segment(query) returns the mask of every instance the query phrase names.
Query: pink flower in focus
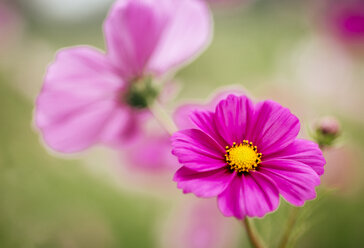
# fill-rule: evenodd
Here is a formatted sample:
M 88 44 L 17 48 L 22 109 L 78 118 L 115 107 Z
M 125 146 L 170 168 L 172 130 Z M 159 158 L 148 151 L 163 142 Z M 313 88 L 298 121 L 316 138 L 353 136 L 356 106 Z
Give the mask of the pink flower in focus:
M 193 193 L 199 197 L 212 197 L 217 196 L 219 209 L 226 216 L 234 216 L 240 219 L 246 216 L 253 217 L 261 217 L 277 208 L 279 204 L 279 195 L 282 195 L 290 203 L 297 206 L 303 205 L 305 201 L 316 198 L 315 186 L 320 185 L 320 176 L 324 171 L 325 160 L 317 144 L 313 142 L 297 138 L 300 128 L 299 120 L 286 108 L 272 101 L 265 101 L 255 104 L 245 96 L 230 95 L 216 105 L 215 111 L 199 110 L 190 113 L 190 118 L 195 126 L 175 133 L 172 138 L 173 153 L 183 166 L 176 173 L 174 179 L 184 193 Z
M 205 48 L 209 42 L 211 30 L 211 18 L 208 10 L 204 2 L 199 0 L 162 0 L 158 1 L 144 0 L 119 0 L 113 6 L 104 24 L 104 30 L 107 47 L 106 54 L 88 46 L 84 46 L 64 49 L 58 52 L 55 60 L 49 67 L 45 77 L 44 85 L 36 103 L 35 119 L 37 127 L 41 130 L 45 142 L 55 150 L 68 153 L 82 150 L 98 142 L 111 145 L 118 145 L 134 138 L 139 132 L 139 123 L 143 121 L 147 112 L 146 108 L 149 100 L 154 100 L 157 94 L 152 87 L 150 77 L 158 77 L 175 70 Z

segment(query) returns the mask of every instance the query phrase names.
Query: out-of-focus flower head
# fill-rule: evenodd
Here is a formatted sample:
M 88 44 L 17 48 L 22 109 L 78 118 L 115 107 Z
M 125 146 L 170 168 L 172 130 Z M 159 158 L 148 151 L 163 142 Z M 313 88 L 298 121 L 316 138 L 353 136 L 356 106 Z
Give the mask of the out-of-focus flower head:
M 348 1 L 344 1 L 336 2 L 331 5 L 331 16 L 333 23 L 333 27 L 342 38 L 347 39 L 359 39 L 364 41 L 364 2 L 360 0 Z
M 314 137 L 316 141 L 320 146 L 321 147 L 327 147 L 332 146 L 340 134 L 341 130 L 340 129 L 340 125 L 337 119 L 333 117 L 329 116 L 328 116 L 321 118 L 316 124 L 314 136 Z
M 300 128 L 299 120 L 286 108 L 273 101 L 265 101 L 255 104 L 246 96 L 229 95 L 226 99 L 220 101 L 214 111 L 206 110 L 196 110 L 190 113 L 190 118 L 195 127 L 176 132 L 172 138 L 173 153 L 183 166 L 176 173 L 174 179 L 184 193 L 193 193 L 199 197 L 217 197 L 220 210 L 226 216 L 233 216 L 240 219 L 246 217 L 261 217 L 277 208 L 279 204 L 279 195 L 283 196 L 287 201 L 296 206 L 302 206 L 306 200 L 310 200 L 316 197 L 315 186 L 320 185 L 320 176 L 324 171 L 325 160 L 317 144 L 310 141 L 297 138 Z
M 177 209 L 172 218 L 168 219 L 168 223 L 166 225 L 165 230 L 162 230 L 163 235 L 161 247 L 170 247 L 183 248 L 187 247 L 192 248 L 214 248 L 233 247 L 237 240 L 237 236 L 234 231 L 234 227 L 232 223 L 221 215 L 216 208 L 216 204 L 212 201 L 207 200 L 203 201 L 194 201 L 190 203 L 184 204 L 182 209 Z
M 204 49 L 209 44 L 211 33 L 211 16 L 205 3 L 201 0 L 163 0 L 159 1 L 145 0 L 119 0 L 112 7 L 104 23 L 104 31 L 107 48 L 106 54 L 87 46 L 62 49 L 57 55 L 55 60 L 49 67 L 45 77 L 44 85 L 36 103 L 35 119 L 37 127 L 41 130 L 45 142 L 55 150 L 68 153 L 82 150 L 98 142 L 115 146 L 134 139 L 140 132 L 140 124 L 148 114 L 147 108 L 159 95 L 153 80 L 158 76 L 159 79 L 189 61 Z
M 128 163 L 132 169 L 136 169 L 145 172 L 154 173 L 158 174 L 165 171 L 171 172 L 176 170 L 178 167 L 178 163 L 175 157 L 170 152 L 172 148 L 170 140 L 170 135 L 166 132 L 164 130 L 160 130 L 160 128 L 155 128 L 151 130 L 144 131 L 144 136 L 136 141 L 125 150 L 124 151 L 123 156 Z
M 327 11 L 327 20 L 329 27 L 336 36 L 341 39 L 348 42 L 355 43 L 364 43 L 364 1 L 360 0 L 343 0 L 339 1 L 329 1 Z
M 360 181 L 361 183 L 360 174 L 360 166 L 363 160 L 360 149 L 352 145 L 346 144 L 345 145 L 332 147 L 324 150 L 325 157 L 327 161 L 327 164 L 325 170 L 325 174 L 322 178 L 322 184 L 329 188 L 338 190 L 341 193 L 349 194 L 354 192 L 360 188 Z

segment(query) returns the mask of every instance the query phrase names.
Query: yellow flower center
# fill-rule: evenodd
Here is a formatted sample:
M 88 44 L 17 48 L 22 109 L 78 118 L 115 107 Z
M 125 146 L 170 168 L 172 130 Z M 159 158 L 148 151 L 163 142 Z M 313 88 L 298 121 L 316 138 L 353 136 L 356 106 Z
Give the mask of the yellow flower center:
M 243 139 L 243 142 L 237 145 L 234 141 L 232 147 L 226 146 L 225 162 L 229 165 L 230 169 L 239 172 L 248 172 L 251 170 L 255 170 L 261 162 L 262 154 L 257 152 L 257 146 L 254 146 L 253 143 Z

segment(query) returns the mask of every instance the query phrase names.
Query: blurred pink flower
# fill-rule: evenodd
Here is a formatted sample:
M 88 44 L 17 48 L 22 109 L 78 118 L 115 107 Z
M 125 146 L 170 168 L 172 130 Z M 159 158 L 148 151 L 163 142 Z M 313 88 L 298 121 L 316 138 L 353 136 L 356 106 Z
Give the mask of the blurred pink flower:
M 328 19 L 330 27 L 337 36 L 342 39 L 346 41 L 355 42 L 364 42 L 364 1 L 360 0 L 343 0 L 341 1 L 331 1 L 329 7 L 328 15 Z
M 41 130 L 45 142 L 55 150 L 68 153 L 82 150 L 98 142 L 111 145 L 118 145 L 134 138 L 139 132 L 139 124 L 145 117 L 147 112 L 146 107 L 145 94 L 154 98 L 157 93 L 153 91 L 148 83 L 151 76 L 161 76 L 176 69 L 203 50 L 209 43 L 211 32 L 211 18 L 208 8 L 202 0 L 162 0 L 158 1 L 144 0 L 119 0 L 113 6 L 104 23 L 104 30 L 107 47 L 106 54 L 90 47 L 85 46 L 63 49 L 57 55 L 55 60 L 49 67 L 45 77 L 44 85 L 36 103 L 35 119 L 37 127 Z
M 162 231 L 163 235 L 163 243 L 162 247 L 189 248 L 215 248 L 234 247 L 237 242 L 237 235 L 234 223 L 230 223 L 230 221 L 219 214 L 214 201 L 208 200 L 201 201 L 184 204 L 182 209 L 177 209 L 178 213 L 173 214 L 175 217 L 170 220 L 166 229 Z
M 149 132 L 144 135 L 143 138 L 139 139 L 135 142 L 129 147 L 125 151 L 125 158 L 127 162 L 129 162 L 130 166 L 134 169 L 142 170 L 144 172 L 159 173 L 165 171 L 174 171 L 178 168 L 178 164 L 177 160 L 171 153 L 171 148 L 170 135 L 165 132 L 161 133 L 157 131 L 158 132 Z
M 362 160 L 362 151 L 359 149 L 351 145 L 344 145 L 346 146 L 332 147 L 328 148 L 324 150 L 325 157 L 327 161 L 327 164 L 325 170 L 325 174 L 322 178 L 322 184 L 327 187 L 339 190 L 342 193 L 352 193 L 359 189 L 361 181 L 360 176 L 360 167 Z
M 246 216 L 253 217 L 261 217 L 277 208 L 279 204 L 279 195 L 283 196 L 287 201 L 296 206 L 302 206 L 306 200 L 314 199 L 316 197 L 315 186 L 320 185 L 320 176 L 324 171 L 325 160 L 317 144 L 310 141 L 297 138 L 300 127 L 299 119 L 286 108 L 272 101 L 265 101 L 255 104 L 246 96 L 229 95 L 226 99 L 219 102 L 214 111 L 204 110 L 196 110 L 190 113 L 190 118 L 195 127 L 176 132 L 172 137 L 172 152 L 183 166 L 175 173 L 174 180 L 184 193 L 193 193 L 197 196 L 206 198 L 217 196 L 220 210 L 226 216 L 233 216 L 240 219 Z

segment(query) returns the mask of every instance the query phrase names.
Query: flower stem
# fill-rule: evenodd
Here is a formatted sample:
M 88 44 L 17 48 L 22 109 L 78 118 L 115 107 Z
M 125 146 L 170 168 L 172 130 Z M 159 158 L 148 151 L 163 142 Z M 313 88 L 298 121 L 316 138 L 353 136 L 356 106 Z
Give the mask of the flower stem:
M 251 221 L 246 216 L 243 221 L 243 225 L 245 226 L 247 233 L 248 236 L 251 244 L 254 248 L 264 248 L 264 246 L 262 243 L 261 239 L 257 236 L 256 232 L 253 227 Z
M 158 101 L 154 101 L 153 103 L 149 105 L 149 108 L 155 118 L 166 131 L 171 135 L 178 130 L 176 126 L 169 115 L 168 114 Z
M 287 222 L 285 231 L 283 235 L 280 243 L 278 247 L 281 248 L 285 248 L 287 245 L 290 238 L 291 233 L 296 222 L 299 212 L 300 208 L 296 207 L 294 207 L 291 211 L 289 218 Z
M 281 248 L 286 248 L 288 243 L 293 229 L 299 215 L 300 208 L 298 207 L 294 207 L 291 211 L 289 218 L 287 222 L 285 231 L 278 247 Z M 319 148 L 323 151 L 327 148 L 326 146 L 319 143 Z

